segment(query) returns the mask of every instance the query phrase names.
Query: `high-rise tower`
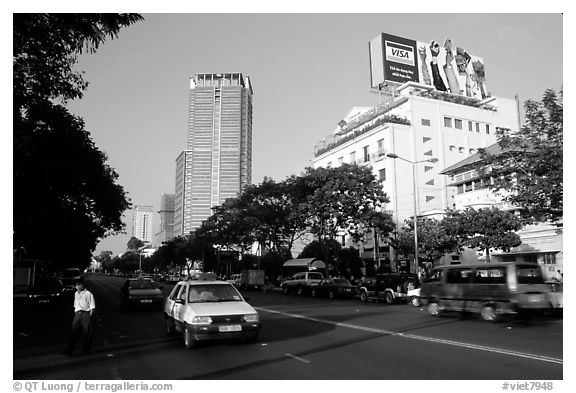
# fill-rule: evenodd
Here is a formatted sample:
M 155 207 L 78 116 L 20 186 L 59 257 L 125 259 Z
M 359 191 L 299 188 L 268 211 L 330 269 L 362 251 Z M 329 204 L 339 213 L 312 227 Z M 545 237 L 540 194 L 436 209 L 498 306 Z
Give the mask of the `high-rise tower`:
M 212 214 L 211 208 L 223 203 L 225 199 L 237 197 L 243 187 L 251 183 L 252 147 L 252 87 L 249 78 L 239 73 L 218 74 L 206 73 L 198 73 L 191 79 L 190 94 L 190 110 L 187 149 L 179 155 L 177 161 L 174 218 L 174 227 L 175 235 L 184 235 L 197 228 Z

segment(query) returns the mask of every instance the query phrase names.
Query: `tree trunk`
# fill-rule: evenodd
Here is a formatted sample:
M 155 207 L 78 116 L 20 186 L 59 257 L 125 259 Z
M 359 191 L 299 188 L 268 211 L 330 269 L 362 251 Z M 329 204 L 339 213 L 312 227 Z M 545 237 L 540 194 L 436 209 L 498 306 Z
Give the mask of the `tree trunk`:
M 486 263 L 490 263 L 491 262 L 490 257 L 490 252 L 489 248 L 487 248 L 485 249 L 486 257 Z

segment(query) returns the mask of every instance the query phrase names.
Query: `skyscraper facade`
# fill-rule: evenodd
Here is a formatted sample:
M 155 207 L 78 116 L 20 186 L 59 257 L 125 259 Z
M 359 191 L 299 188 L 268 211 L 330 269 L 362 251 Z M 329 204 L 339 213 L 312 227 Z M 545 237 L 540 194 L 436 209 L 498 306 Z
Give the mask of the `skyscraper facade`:
M 172 238 L 174 229 L 174 208 L 175 194 L 162 194 L 161 197 L 160 208 L 158 212 L 159 216 L 159 231 L 155 235 L 154 243 L 156 247 L 160 247 L 162 243 Z
M 152 242 L 153 232 L 152 228 L 153 222 L 154 206 L 136 205 L 133 211 L 132 236 L 137 238 L 143 242 L 148 243 Z
M 187 149 L 177 158 L 174 227 L 175 235 L 184 235 L 197 228 L 212 214 L 211 208 L 221 204 L 228 198 L 237 197 L 243 187 L 251 183 L 252 169 L 252 86 L 249 78 L 239 73 L 218 74 L 208 73 L 198 73 L 191 79 L 190 94 L 190 110 Z

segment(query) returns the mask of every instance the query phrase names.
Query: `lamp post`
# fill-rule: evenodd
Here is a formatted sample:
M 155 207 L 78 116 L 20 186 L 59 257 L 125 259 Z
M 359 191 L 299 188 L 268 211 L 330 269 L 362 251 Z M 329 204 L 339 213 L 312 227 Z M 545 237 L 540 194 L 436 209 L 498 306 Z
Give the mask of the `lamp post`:
M 416 164 L 424 162 L 428 162 L 435 163 L 439 160 L 435 158 L 417 161 L 411 161 L 397 155 L 393 153 L 389 153 L 385 156 L 395 159 L 399 159 L 412 164 L 413 180 L 413 204 L 414 226 L 414 262 L 417 275 L 419 270 L 418 245 L 418 236 L 417 232 L 418 228 L 417 223 L 417 211 L 418 189 L 416 178 Z

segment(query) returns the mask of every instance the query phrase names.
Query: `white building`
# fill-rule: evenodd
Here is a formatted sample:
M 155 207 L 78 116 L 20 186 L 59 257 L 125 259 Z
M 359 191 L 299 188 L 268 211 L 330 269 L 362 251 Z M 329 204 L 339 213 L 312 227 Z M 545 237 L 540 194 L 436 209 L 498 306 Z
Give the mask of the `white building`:
M 517 100 L 491 97 L 483 100 L 436 91 L 430 86 L 408 81 L 397 88 L 395 97 L 372 109 L 355 108 L 349 117 L 338 123 L 340 127 L 316 147 L 316 152 L 312 162 L 313 167 L 335 167 L 345 163 L 355 163 L 369 166 L 377 178 L 382 182 L 383 189 L 391 200 L 385 209 L 392 212 L 399 225 L 406 219 L 413 216 L 415 209 L 418 216 L 432 216 L 443 213 L 447 209 L 456 207 L 456 188 L 448 187 L 449 179 L 439 172 L 475 153 L 478 148 L 484 148 L 496 142 L 496 127 L 517 129 L 519 122 Z M 414 186 L 413 165 L 409 162 L 415 162 L 416 210 L 414 206 Z M 389 158 L 386 154 L 394 154 L 402 159 Z
M 132 236 L 137 238 L 143 242 L 148 243 L 152 242 L 153 238 L 153 220 L 154 210 L 153 206 L 136 205 L 133 211 L 132 230 Z

